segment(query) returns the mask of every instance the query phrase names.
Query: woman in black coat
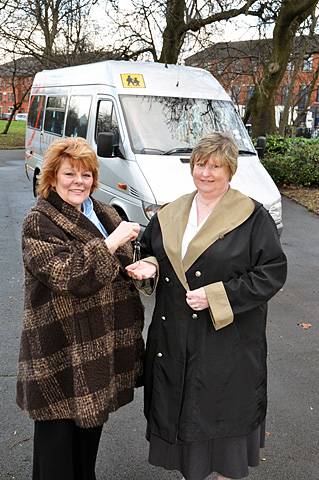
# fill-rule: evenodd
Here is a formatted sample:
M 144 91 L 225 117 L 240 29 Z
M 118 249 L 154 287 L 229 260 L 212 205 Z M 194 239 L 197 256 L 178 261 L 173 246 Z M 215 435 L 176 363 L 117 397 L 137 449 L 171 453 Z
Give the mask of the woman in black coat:
M 201 140 L 194 150 L 190 161 L 193 178 L 197 191 L 179 198 L 163 208 L 155 215 L 146 229 L 142 241 L 142 254 L 149 257 L 128 267 L 129 274 L 138 281 L 157 275 L 156 304 L 148 334 L 145 368 L 145 413 L 147 420 L 147 437 L 150 443 L 149 463 L 169 469 L 178 469 L 187 480 L 202 480 L 213 472 L 218 472 L 218 479 L 228 478 L 239 479 L 248 475 L 248 466 L 257 466 L 259 461 L 259 448 L 263 445 L 267 401 L 266 332 L 267 302 L 284 284 L 286 277 L 286 258 L 282 250 L 275 225 L 271 217 L 261 204 L 229 187 L 229 181 L 236 170 L 238 150 L 232 138 L 224 133 L 214 133 Z

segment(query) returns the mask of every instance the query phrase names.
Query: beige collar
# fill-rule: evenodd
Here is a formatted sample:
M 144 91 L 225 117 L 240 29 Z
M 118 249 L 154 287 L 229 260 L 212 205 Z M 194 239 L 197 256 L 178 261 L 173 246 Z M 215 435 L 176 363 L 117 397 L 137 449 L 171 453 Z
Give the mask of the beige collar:
M 158 219 L 161 227 L 164 249 L 173 267 L 175 272 L 185 289 L 189 289 L 187 282 L 185 273 L 203 252 L 218 239 L 222 239 L 226 233 L 231 231 L 243 223 L 251 215 L 254 210 L 255 206 L 254 202 L 248 197 L 236 190 L 229 189 L 215 207 L 202 227 L 191 241 L 189 245 L 184 258 L 182 259 L 181 249 L 183 237 L 188 220 L 190 208 L 195 195 L 196 191 L 181 197 L 168 205 L 158 212 Z

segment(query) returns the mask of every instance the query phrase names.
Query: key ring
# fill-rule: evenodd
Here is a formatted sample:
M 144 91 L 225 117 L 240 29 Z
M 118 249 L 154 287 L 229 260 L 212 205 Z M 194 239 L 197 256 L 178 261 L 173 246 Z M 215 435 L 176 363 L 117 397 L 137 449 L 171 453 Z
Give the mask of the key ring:
M 138 262 L 140 262 L 141 258 L 141 245 L 139 241 L 137 239 L 134 243 L 133 248 L 133 263 Z

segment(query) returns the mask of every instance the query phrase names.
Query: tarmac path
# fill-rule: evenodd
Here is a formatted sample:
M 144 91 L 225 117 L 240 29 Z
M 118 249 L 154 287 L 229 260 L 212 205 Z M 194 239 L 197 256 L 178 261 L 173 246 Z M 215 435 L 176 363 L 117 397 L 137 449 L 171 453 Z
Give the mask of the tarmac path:
M 269 369 L 269 405 L 267 421 L 267 442 L 259 468 L 251 470 L 250 480 L 319 480 L 319 314 L 319 217 L 308 212 L 303 207 L 283 198 L 284 226 L 282 241 L 289 263 L 288 280 L 282 291 L 270 302 L 268 327 Z M 20 246 L 20 233 L 23 217 L 33 203 L 31 184 L 25 177 L 22 151 L 0 151 L 0 380 L 0 479 L 27 480 L 31 478 L 32 447 L 32 422 L 15 405 L 15 377 L 20 333 L 23 296 L 23 282 Z M 138 389 L 134 402 L 111 415 L 109 422 L 105 425 L 99 452 L 97 471 L 97 480 L 172 480 L 181 478 L 180 474 L 152 467 L 147 462 L 147 443 L 144 437 L 145 423 L 142 411 L 142 389 Z M 146 309 L 146 324 L 149 324 L 154 299 L 143 299 Z M 297 324 L 305 322 L 313 324 L 307 331 Z

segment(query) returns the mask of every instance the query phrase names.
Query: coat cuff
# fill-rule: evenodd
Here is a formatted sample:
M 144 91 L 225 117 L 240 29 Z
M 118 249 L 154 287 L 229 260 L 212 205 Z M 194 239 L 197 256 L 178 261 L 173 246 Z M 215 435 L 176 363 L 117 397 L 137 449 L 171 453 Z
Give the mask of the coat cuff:
M 150 256 L 142 259 L 143 261 L 151 263 L 155 265 L 157 269 L 157 272 L 158 274 L 159 266 L 158 262 L 155 256 Z
M 152 294 L 156 288 L 158 282 L 159 272 L 159 266 L 155 256 L 151 256 L 149 257 L 143 258 L 142 260 L 146 262 L 151 263 L 156 266 L 156 273 L 154 277 L 149 279 L 143 280 L 133 280 L 133 282 L 138 291 L 139 291 L 145 295 L 148 296 L 152 295 Z
M 233 312 L 227 296 L 227 294 L 223 284 L 223 282 L 217 282 L 204 286 L 205 291 L 209 305 L 209 309 L 212 321 L 216 331 L 232 323 L 234 318 Z

